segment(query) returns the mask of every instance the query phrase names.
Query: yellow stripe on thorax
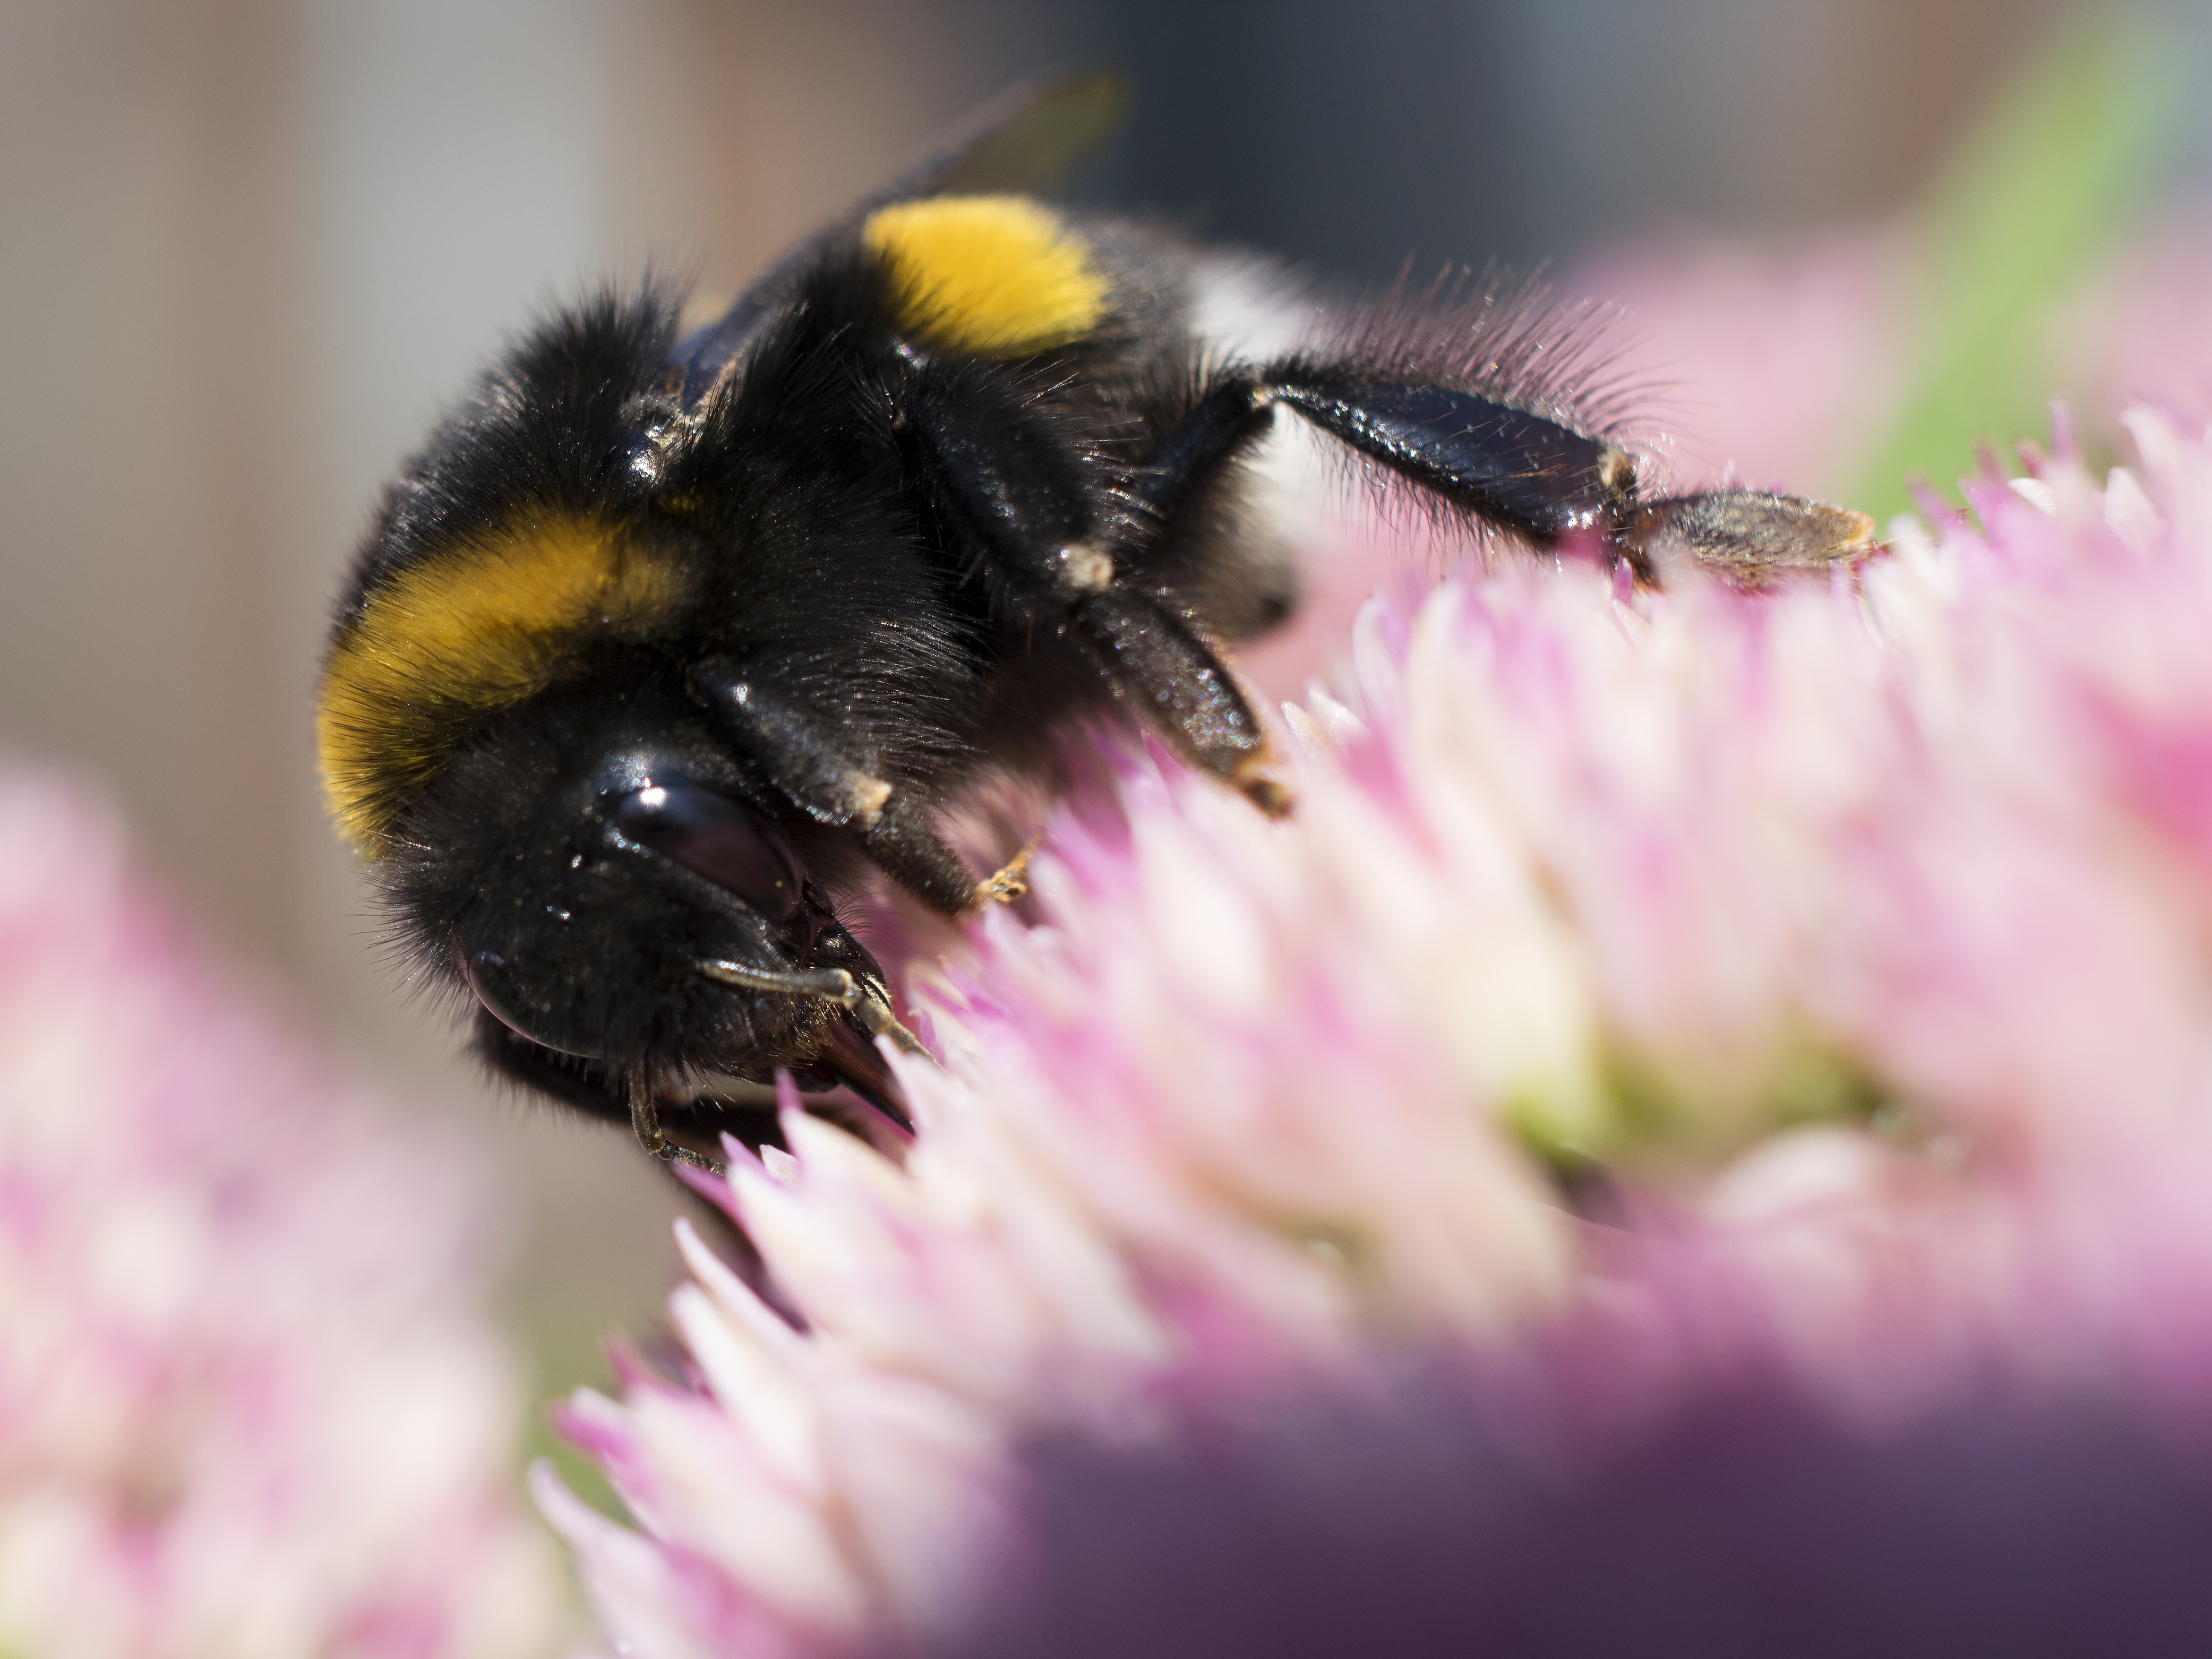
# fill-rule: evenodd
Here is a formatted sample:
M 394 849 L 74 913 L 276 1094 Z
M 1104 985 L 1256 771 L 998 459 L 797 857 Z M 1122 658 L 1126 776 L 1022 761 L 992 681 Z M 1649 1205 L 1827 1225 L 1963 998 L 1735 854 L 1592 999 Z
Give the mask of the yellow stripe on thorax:
M 1094 264 L 1088 246 L 1050 209 L 1018 195 L 929 198 L 884 207 L 870 216 L 862 229 L 865 244 L 887 263 L 898 301 L 900 328 L 924 344 L 987 356 L 1018 356 L 1062 345 L 1095 327 L 1106 313 L 1110 284 Z
M 551 684 L 581 632 L 634 638 L 667 616 L 681 599 L 682 576 L 670 562 L 641 551 L 620 527 L 565 513 L 544 513 L 441 550 L 371 591 L 356 621 L 337 639 L 325 670 L 316 723 L 323 780 L 333 812 L 345 832 L 372 856 L 390 823 L 394 793 L 432 776 L 449 745 L 484 715 L 520 702 Z

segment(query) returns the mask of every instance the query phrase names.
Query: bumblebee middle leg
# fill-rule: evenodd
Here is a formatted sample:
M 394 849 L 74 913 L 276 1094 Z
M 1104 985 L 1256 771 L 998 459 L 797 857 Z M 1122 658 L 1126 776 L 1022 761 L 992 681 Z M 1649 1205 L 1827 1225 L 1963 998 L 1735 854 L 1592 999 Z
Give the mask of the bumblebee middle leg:
M 1108 524 L 1112 510 L 1094 495 L 1074 455 L 1056 431 L 988 384 L 923 379 L 912 388 L 901 414 L 917 465 L 939 510 L 981 556 L 984 574 L 1001 609 L 1061 631 L 1149 724 L 1194 763 L 1241 787 L 1266 810 L 1279 811 L 1285 803 L 1279 787 L 1265 775 L 1265 731 L 1231 671 L 1172 593 L 1140 587 L 1125 578 Z
M 872 860 L 911 892 L 945 915 L 957 915 L 980 900 L 979 884 L 933 828 L 929 803 L 884 777 L 880 760 L 858 748 L 844 726 L 833 716 L 778 690 L 775 674 L 761 674 L 728 659 L 711 659 L 692 665 L 686 676 L 691 696 L 714 717 L 721 733 L 760 769 L 775 789 L 815 822 L 853 831 Z

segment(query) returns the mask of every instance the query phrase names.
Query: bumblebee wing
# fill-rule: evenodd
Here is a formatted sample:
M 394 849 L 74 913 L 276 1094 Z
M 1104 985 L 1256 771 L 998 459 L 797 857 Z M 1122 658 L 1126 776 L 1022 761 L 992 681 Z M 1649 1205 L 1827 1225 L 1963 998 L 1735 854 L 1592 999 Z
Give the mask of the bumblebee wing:
M 1094 70 L 1042 77 L 1021 83 L 970 115 L 923 163 L 870 198 L 861 210 L 864 214 L 890 203 L 923 196 L 1035 192 L 1052 187 L 1117 133 L 1127 112 L 1130 94 L 1126 79 L 1113 70 Z
M 1128 105 L 1127 82 L 1115 71 L 1095 70 L 1045 76 L 1019 84 L 969 116 L 920 164 L 870 196 L 834 224 L 795 248 L 732 301 L 722 315 L 680 340 L 671 355 L 671 367 L 681 372 L 684 404 L 693 406 L 746 344 L 824 247 L 875 210 L 890 204 L 928 196 L 1036 191 L 1054 185 L 1118 131 Z

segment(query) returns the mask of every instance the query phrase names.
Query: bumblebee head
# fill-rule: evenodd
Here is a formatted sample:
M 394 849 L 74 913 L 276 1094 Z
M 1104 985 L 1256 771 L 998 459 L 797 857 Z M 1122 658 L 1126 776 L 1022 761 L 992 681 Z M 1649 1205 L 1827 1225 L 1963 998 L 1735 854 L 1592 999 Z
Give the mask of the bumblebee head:
M 685 1085 L 712 1075 L 765 1082 L 780 1065 L 803 1073 L 841 1075 L 858 1064 L 880 1088 L 856 1006 L 881 994 L 881 970 L 836 918 L 782 830 L 678 685 L 634 673 L 547 694 L 490 723 L 428 786 L 374 867 L 404 939 L 431 973 L 463 989 L 500 1031 L 490 1034 L 502 1053 L 518 1039 L 592 1074 L 603 1093 L 641 1073 L 659 1084 Z
M 755 544 L 702 507 L 695 445 L 670 383 L 675 297 L 650 286 L 634 296 L 600 295 L 553 316 L 492 365 L 388 489 L 340 604 L 325 657 L 316 720 L 322 775 L 333 813 L 384 894 L 398 944 L 423 976 L 472 1004 L 480 1049 L 496 1068 L 594 1112 L 641 1122 L 688 1088 L 703 1117 L 678 1127 L 713 1136 L 716 1079 L 764 1081 L 787 1066 L 803 1081 L 844 1080 L 878 1103 L 896 1093 L 869 1034 L 900 1035 L 879 969 L 836 919 L 812 877 L 855 862 L 711 733 L 680 672 L 697 653 L 706 614 L 736 599 L 802 614 L 816 596 L 811 572 L 764 560 L 738 566 Z M 750 450 L 738 446 L 723 489 L 744 499 Z M 777 497 L 776 524 L 817 522 Z M 837 490 L 799 468 L 801 494 Z

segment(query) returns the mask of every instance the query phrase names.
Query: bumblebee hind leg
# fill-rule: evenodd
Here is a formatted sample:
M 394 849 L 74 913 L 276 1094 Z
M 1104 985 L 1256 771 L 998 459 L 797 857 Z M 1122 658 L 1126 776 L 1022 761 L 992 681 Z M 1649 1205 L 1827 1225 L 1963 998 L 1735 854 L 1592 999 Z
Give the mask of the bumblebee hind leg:
M 1631 531 L 1646 559 L 1660 570 L 1683 556 L 1741 587 L 1759 587 L 1795 573 L 1814 571 L 1866 558 L 1880 550 L 1874 520 L 1863 513 L 1800 497 L 1749 490 L 1724 490 L 1662 499 L 1639 507 Z
M 1862 557 L 1874 550 L 1871 522 L 1863 515 L 1795 497 L 1747 491 L 1721 491 L 1648 501 L 1640 499 L 1634 461 L 1618 444 L 1497 399 L 1452 386 L 1390 380 L 1353 368 L 1292 360 L 1223 380 L 1212 389 L 1161 443 L 1139 487 L 1149 507 L 1164 521 L 1185 508 L 1236 454 L 1265 430 L 1273 408 L 1281 405 L 1440 501 L 1483 523 L 1547 548 L 1577 532 L 1595 534 L 1623 559 L 1640 582 L 1657 585 L 1661 552 L 1677 551 L 1728 581 L 1758 586 L 1780 573 Z

